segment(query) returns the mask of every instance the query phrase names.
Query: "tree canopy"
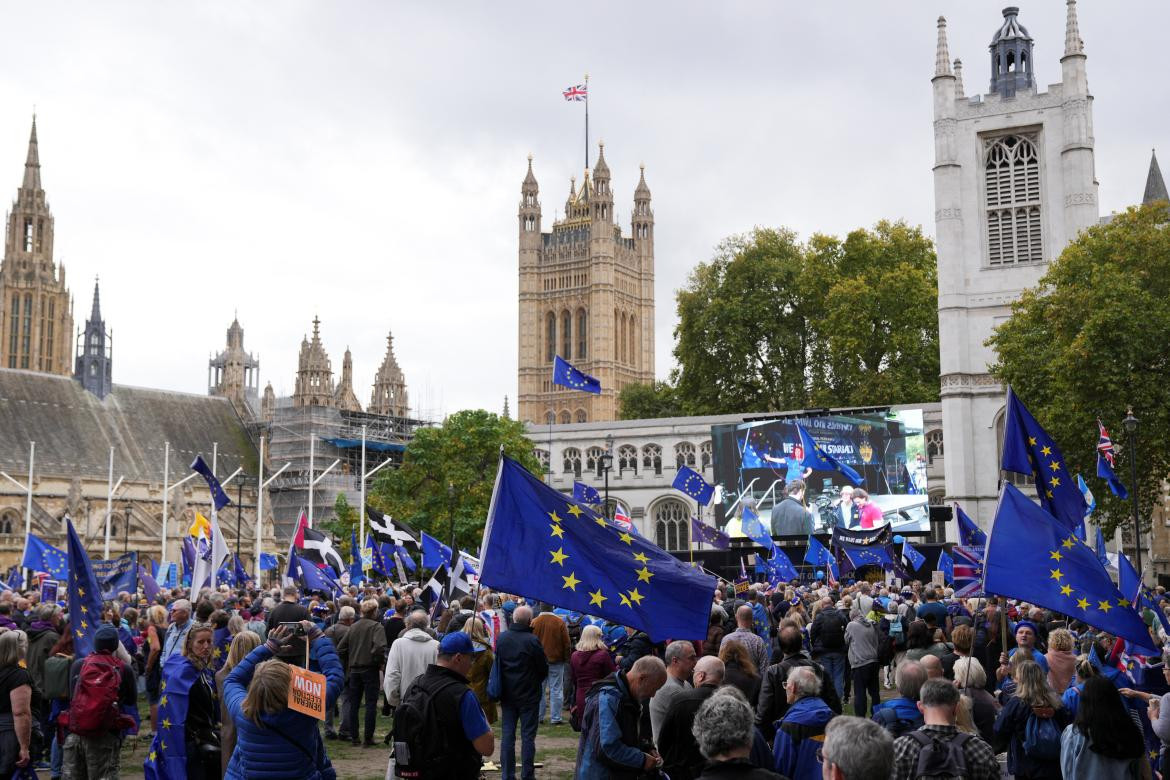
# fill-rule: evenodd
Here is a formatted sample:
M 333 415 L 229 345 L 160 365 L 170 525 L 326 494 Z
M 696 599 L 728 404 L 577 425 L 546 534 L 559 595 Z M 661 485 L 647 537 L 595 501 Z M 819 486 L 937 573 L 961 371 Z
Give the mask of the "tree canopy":
M 791 230 L 764 228 L 725 239 L 709 262 L 698 265 L 677 297 L 678 322 L 674 352 L 679 365 L 670 383 L 625 388 L 621 397 L 623 418 L 631 419 L 646 413 L 712 414 L 793 409 L 820 406 L 874 405 L 933 401 L 938 399 L 939 379 L 936 259 L 931 241 L 918 229 L 899 222 L 881 221 L 871 229 L 854 230 L 843 239 L 817 234 L 802 244 Z
M 1160 497 L 1170 466 L 1170 282 L 1170 212 L 1163 201 L 1117 214 L 1109 224 L 1094 226 L 1081 233 L 1051 265 L 1037 287 L 1024 293 L 1012 307 L 1012 314 L 988 341 L 1000 357 L 992 372 L 1011 387 L 1062 448 L 1069 472 L 1084 475 L 1099 505 L 1095 518 L 1109 532 L 1131 517 L 1130 505 L 1115 498 L 1096 475 L 1097 418 L 1101 418 L 1121 450 L 1126 442 L 1121 423 L 1130 405 L 1139 419 L 1138 493 L 1144 516 Z M 1132 491 L 1128 456 L 1118 459 L 1117 474 Z
M 500 451 L 519 462 L 534 473 L 541 473 L 531 441 L 524 437 L 524 424 L 483 410 L 466 410 L 450 415 L 440 427 L 419 429 L 405 451 L 401 468 L 381 472 L 371 487 L 367 500 L 371 506 L 439 539 L 445 544 L 450 543 L 452 517 L 458 546 L 473 552 L 478 550 L 494 484 Z

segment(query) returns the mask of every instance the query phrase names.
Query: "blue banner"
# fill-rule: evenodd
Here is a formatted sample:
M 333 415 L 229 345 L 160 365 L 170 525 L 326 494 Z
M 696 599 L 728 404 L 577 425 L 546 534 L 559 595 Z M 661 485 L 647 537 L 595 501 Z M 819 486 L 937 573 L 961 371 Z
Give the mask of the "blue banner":
M 130 552 L 111 560 L 92 560 L 92 567 L 94 575 L 102 590 L 101 594 L 103 600 L 109 600 L 116 599 L 118 593 L 124 591 L 133 594 L 137 591 L 137 579 L 138 569 L 137 552 Z

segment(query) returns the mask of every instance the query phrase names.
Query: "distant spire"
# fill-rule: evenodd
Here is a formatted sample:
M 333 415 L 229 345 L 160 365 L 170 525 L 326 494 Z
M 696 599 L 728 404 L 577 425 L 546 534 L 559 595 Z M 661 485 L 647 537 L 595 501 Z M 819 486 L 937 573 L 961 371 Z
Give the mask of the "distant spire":
M 34 113 L 32 121 L 23 185 L 24 189 L 34 191 L 42 189 L 41 182 L 38 141 L 37 137 L 36 118 Z
M 95 285 L 93 298 L 92 309 L 90 320 L 96 323 L 101 321 L 99 297 L 99 279 L 95 275 Z
M 945 17 L 939 15 L 937 24 L 938 30 L 938 35 L 936 55 L 936 66 L 935 77 L 942 76 L 952 75 L 951 68 L 951 64 L 946 34 L 946 22 Z
M 502 417 L 505 419 L 511 419 L 510 415 L 509 404 L 509 400 L 507 395 L 505 395 L 504 400 L 503 410 Z
M 956 81 L 955 91 L 956 97 L 963 97 L 965 94 L 965 90 L 962 75 L 962 64 L 961 59 L 956 59 L 954 62 L 954 73 Z
M 1080 36 L 1076 6 L 1076 0 L 1066 0 L 1067 10 L 1065 47 L 1064 56 L 1084 53 L 1083 41 Z
M 524 188 L 536 188 L 538 185 L 533 170 L 533 162 L 534 156 L 530 153 L 527 158 L 528 162 L 528 166 L 526 175 L 523 181 Z
M 649 199 L 651 194 L 644 175 L 645 168 L 645 164 L 640 164 L 640 178 L 635 190 L 635 199 Z
M 1167 192 L 1167 188 L 1158 163 L 1155 151 L 1152 150 L 1149 170 L 1142 203 L 1144 205 L 1160 200 L 1170 200 L 1170 196 Z
M 594 179 L 603 178 L 609 178 L 610 170 L 604 158 L 604 141 L 598 141 L 599 152 L 597 162 L 594 168 Z

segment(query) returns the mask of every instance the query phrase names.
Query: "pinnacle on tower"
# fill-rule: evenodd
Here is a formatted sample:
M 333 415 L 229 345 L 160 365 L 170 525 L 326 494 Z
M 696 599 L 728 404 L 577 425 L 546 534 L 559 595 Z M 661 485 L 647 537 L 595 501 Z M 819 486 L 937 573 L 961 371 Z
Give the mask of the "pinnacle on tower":
M 1142 203 L 1146 205 L 1161 200 L 1170 200 L 1165 182 L 1156 158 L 1156 154 L 1153 149 Z
M 936 54 L 936 64 L 935 77 L 952 75 L 946 32 L 946 22 L 945 17 L 939 15 L 937 24 L 938 30 L 938 34 Z
M 31 129 L 23 183 L 22 188 L 33 191 L 42 189 L 40 173 L 39 152 L 36 124 L 36 118 L 34 113 Z
M 509 404 L 509 400 L 507 395 L 505 395 L 502 415 L 503 419 L 511 419 L 510 414 Z
M 604 158 L 604 141 L 599 141 L 598 145 L 599 149 L 598 159 L 593 171 L 594 179 L 609 178 L 610 170 Z
M 536 188 L 538 184 L 533 171 L 533 162 L 534 156 L 530 153 L 527 158 L 528 162 L 528 166 L 526 175 L 523 181 L 523 188 L 527 190 L 529 187 Z
M 1064 56 L 1080 54 L 1084 53 L 1083 41 L 1080 36 L 1077 14 L 1076 4 L 1076 0 L 1067 0 L 1067 11 L 1066 26 L 1065 47 Z
M 961 59 L 956 59 L 954 62 L 954 73 L 956 82 L 955 87 L 955 91 L 956 97 L 962 97 L 965 95 L 965 91 L 962 74 L 962 64 Z
M 101 322 L 99 296 L 99 278 L 95 276 L 95 285 L 93 298 L 91 315 L 90 320 L 94 322 Z
M 635 190 L 635 199 L 649 199 L 651 196 L 650 190 L 646 182 L 644 174 L 645 168 L 645 164 L 640 164 L 640 178 L 637 186 Z

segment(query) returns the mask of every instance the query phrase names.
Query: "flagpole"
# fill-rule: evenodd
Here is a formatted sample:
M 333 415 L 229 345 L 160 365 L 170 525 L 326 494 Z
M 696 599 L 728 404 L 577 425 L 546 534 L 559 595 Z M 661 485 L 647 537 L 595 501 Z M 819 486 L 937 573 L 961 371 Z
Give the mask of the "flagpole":
M 585 84 L 585 169 L 589 169 L 589 115 L 588 111 L 589 95 L 588 87 L 589 75 L 586 71 L 584 76 Z
M 254 568 L 257 586 L 261 584 L 262 571 L 260 567 L 260 558 L 262 550 L 262 529 L 263 507 L 264 475 L 265 437 L 262 433 L 259 442 L 259 459 L 257 485 L 257 510 L 254 523 L 255 552 L 254 559 Z
M 162 564 L 166 562 L 166 548 L 168 517 L 167 517 L 169 501 L 169 439 L 164 446 L 164 470 L 162 508 L 161 537 L 160 571 Z
M 359 520 L 359 555 L 361 555 L 365 547 L 365 526 L 364 522 L 365 512 L 365 498 L 366 492 L 365 488 L 366 476 L 366 440 L 367 426 L 363 424 L 361 428 L 361 464 Z
M 108 480 L 107 507 L 105 521 L 104 548 L 104 559 L 109 560 L 109 554 L 112 506 L 113 484 L 113 469 L 114 447 L 111 445 L 109 455 Z M 31 480 L 29 487 L 31 492 Z
M 27 552 L 28 542 L 31 531 L 31 524 L 33 489 L 34 463 L 35 455 L 35 441 L 30 440 L 29 461 L 29 468 L 26 498 L 25 529 L 25 552 Z M 31 572 L 26 569 L 24 573 L 23 582 L 30 582 Z M 25 556 L 22 553 L 22 564 Z
M 217 520 L 216 496 L 212 492 L 211 499 L 211 526 L 214 532 L 219 532 Z M 217 479 L 218 442 L 213 442 L 213 454 L 212 473 L 213 477 Z M 211 566 L 210 581 L 210 588 L 214 591 L 217 585 L 217 565 Z M 214 558 L 214 545 L 211 546 L 213 556 Z

